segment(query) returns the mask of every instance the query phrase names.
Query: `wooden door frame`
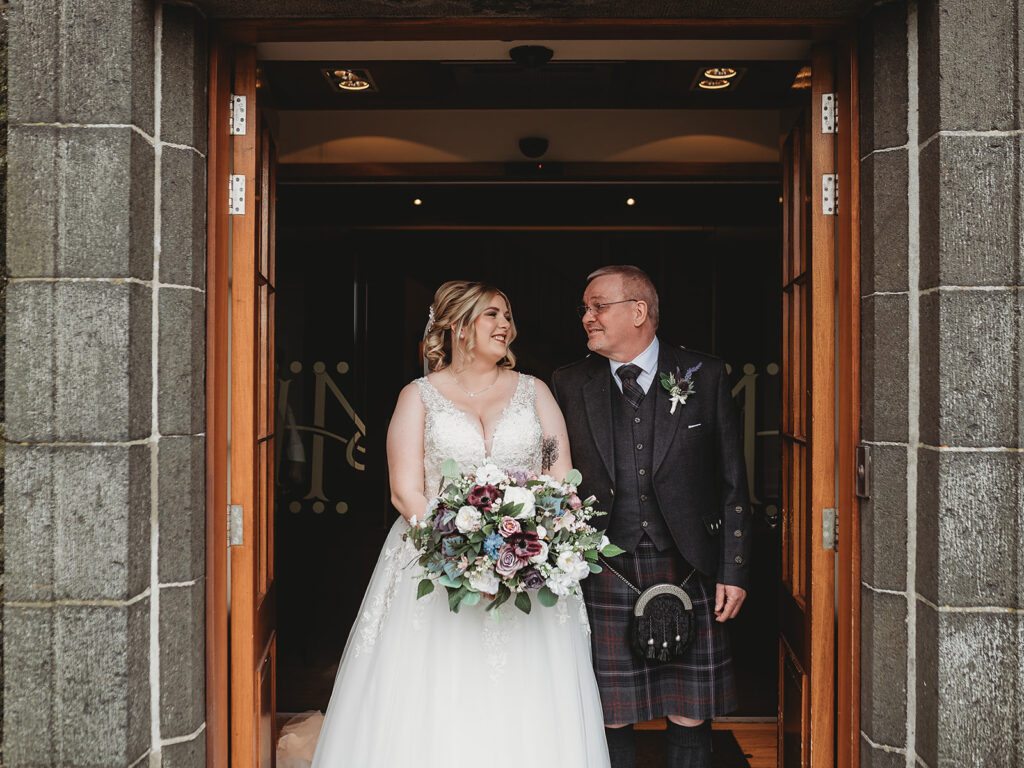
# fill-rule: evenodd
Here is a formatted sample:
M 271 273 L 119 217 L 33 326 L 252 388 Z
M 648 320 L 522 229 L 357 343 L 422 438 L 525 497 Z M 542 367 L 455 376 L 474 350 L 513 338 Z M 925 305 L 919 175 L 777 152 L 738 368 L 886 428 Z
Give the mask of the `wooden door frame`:
M 837 400 L 838 507 L 841 521 L 836 573 L 838 592 L 836 654 L 838 661 L 837 768 L 851 768 L 859 762 L 860 592 L 859 507 L 854 491 L 854 450 L 859 438 L 859 321 L 859 163 L 856 23 L 850 20 L 818 19 L 457 19 L 243 20 L 212 22 L 209 50 L 206 391 L 206 520 L 207 540 L 206 638 L 207 766 L 225 768 L 229 765 L 229 670 L 227 604 L 228 599 L 227 486 L 229 303 L 229 220 L 227 208 L 231 144 L 227 123 L 233 45 L 277 41 L 592 39 L 802 39 L 834 42 L 837 50 L 837 89 L 840 106 L 837 165 L 840 192 L 836 234 Z

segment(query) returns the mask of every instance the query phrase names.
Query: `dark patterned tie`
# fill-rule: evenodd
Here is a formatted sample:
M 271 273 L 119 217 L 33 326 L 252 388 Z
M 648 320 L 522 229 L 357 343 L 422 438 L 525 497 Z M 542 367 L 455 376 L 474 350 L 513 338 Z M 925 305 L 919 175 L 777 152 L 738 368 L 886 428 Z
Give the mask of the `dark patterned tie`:
M 616 371 L 616 374 L 620 379 L 622 383 L 622 393 L 629 405 L 637 409 L 646 395 L 636 380 L 643 370 L 639 366 L 632 364 L 627 364 L 619 367 Z

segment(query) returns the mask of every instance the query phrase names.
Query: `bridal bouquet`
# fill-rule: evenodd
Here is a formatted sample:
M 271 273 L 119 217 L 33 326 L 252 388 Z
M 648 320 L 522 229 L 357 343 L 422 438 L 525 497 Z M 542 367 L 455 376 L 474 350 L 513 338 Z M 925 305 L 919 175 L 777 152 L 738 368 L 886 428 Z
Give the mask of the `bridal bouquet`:
M 418 599 L 434 591 L 436 582 L 447 590 L 450 610 L 457 613 L 461 607 L 477 604 L 483 596 L 493 597 L 486 610 L 494 609 L 514 596 L 515 607 L 527 614 L 532 609 L 531 591 L 543 606 L 553 606 L 562 595 L 579 594 L 581 580 L 602 568 L 596 563 L 599 554 L 609 557 L 624 552 L 589 523 L 593 518 L 607 514 L 594 508 L 594 496 L 581 501 L 576 491 L 583 476 L 572 469 L 561 483 L 550 477 L 514 470 L 502 470 L 490 464 L 462 474 L 456 462 L 448 459 L 442 466 L 441 493 L 429 502 L 424 519 L 411 518 L 407 537 L 421 553 L 417 561 L 425 570 L 418 587 Z

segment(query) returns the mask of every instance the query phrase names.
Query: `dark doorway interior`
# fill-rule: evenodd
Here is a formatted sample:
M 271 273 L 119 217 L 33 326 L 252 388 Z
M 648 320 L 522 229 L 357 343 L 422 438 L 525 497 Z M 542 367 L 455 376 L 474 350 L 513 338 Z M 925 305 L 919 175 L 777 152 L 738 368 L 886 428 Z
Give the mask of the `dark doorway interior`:
M 660 289 L 662 309 L 661 340 L 715 353 L 730 363 L 737 401 L 749 417 L 747 438 L 753 461 L 752 492 L 758 503 L 753 588 L 741 616 L 732 624 L 743 716 L 774 717 L 777 709 L 777 604 L 779 537 L 773 523 L 778 505 L 778 453 L 780 333 L 780 274 L 779 183 L 762 181 L 718 183 L 540 183 L 280 185 L 278 194 L 277 283 L 278 417 L 281 421 L 275 542 L 278 595 L 278 711 L 291 712 L 326 708 L 338 661 L 383 538 L 396 513 L 388 504 L 384 435 L 398 389 L 422 373 L 418 347 L 432 291 L 445 279 L 462 278 L 490 281 L 509 293 L 520 334 L 515 346 L 522 370 L 548 380 L 554 368 L 587 353 L 575 311 L 589 271 L 608 263 L 632 263 L 647 269 Z

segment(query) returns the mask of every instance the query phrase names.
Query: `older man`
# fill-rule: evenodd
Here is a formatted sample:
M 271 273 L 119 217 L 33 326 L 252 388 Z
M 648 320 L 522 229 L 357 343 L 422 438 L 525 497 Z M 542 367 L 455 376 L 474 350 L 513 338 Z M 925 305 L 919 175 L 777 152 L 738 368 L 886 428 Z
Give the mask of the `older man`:
M 608 568 L 583 582 L 593 635 L 593 661 L 600 690 L 613 768 L 633 768 L 635 761 L 634 723 L 667 716 L 667 763 L 670 768 L 709 768 L 711 759 L 710 719 L 735 709 L 736 700 L 731 659 L 724 622 L 736 616 L 747 592 L 750 539 L 750 510 L 737 414 L 721 359 L 658 341 L 658 295 L 648 275 L 634 266 L 609 266 L 591 273 L 580 310 L 591 356 L 555 371 L 552 389 L 564 413 L 574 462 L 584 475 L 583 493 L 596 495 L 607 511 L 608 537 L 626 551 L 611 566 L 640 591 L 659 582 L 683 584 L 692 601 L 698 631 L 682 657 L 664 661 L 647 660 L 632 652 L 628 635 L 637 594 Z M 662 384 L 662 374 L 673 374 L 677 387 L 673 392 Z

